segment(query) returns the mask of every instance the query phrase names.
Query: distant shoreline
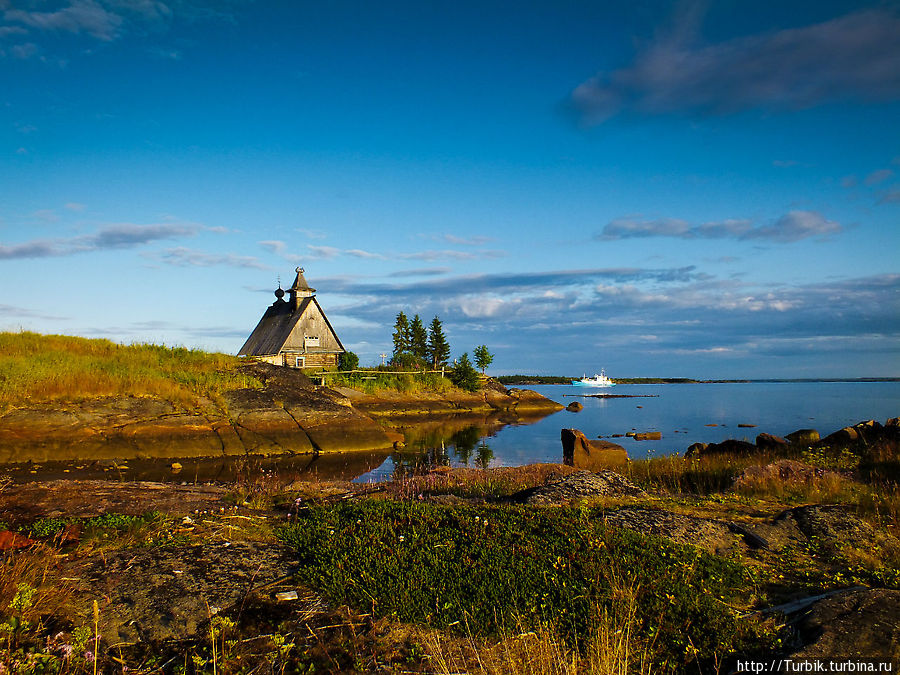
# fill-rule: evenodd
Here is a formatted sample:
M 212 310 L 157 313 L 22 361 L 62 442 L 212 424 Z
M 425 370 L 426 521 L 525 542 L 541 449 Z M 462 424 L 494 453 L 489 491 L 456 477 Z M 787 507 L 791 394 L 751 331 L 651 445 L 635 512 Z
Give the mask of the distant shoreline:
M 700 384 L 723 383 L 857 383 L 900 382 L 900 377 L 881 377 L 879 378 L 772 378 L 750 379 L 702 379 L 680 378 L 612 378 L 617 384 Z M 568 385 L 578 377 L 513 375 L 512 375 L 510 376 L 499 376 L 494 378 L 505 386 L 512 385 Z

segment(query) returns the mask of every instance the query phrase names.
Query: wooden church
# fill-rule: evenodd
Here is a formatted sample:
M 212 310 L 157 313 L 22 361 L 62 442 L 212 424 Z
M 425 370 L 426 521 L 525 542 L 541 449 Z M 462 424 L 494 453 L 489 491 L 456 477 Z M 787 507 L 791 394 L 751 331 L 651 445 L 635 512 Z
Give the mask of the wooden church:
M 329 368 L 337 366 L 339 357 L 345 350 L 315 297 L 315 289 L 310 287 L 305 279 L 303 268 L 297 267 L 295 280 L 287 292 L 289 296 L 288 300 L 284 300 L 285 292 L 280 285 L 275 292 L 276 300 L 267 310 L 237 355 L 250 357 L 273 364 L 297 368 Z

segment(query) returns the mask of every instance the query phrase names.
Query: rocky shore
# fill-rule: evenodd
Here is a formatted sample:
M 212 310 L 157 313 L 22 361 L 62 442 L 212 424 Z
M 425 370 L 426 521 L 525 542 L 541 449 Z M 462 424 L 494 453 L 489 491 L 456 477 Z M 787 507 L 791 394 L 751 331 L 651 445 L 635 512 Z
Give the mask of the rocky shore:
M 246 370 L 265 384 L 261 389 L 240 389 L 224 393 L 224 410 L 211 404 L 203 411 L 181 411 L 170 402 L 150 397 L 105 397 L 64 404 L 49 403 L 14 408 L 0 416 L 0 463 L 78 459 L 126 459 L 157 457 L 200 457 L 318 453 L 391 448 L 402 436 L 388 426 L 392 419 L 462 415 L 494 415 L 514 419 L 527 415 L 545 415 L 562 408 L 557 404 L 528 390 L 506 389 L 495 382 L 478 394 L 459 393 L 444 395 L 429 394 L 369 396 L 349 389 L 335 390 L 315 385 L 300 372 L 259 363 L 245 365 Z

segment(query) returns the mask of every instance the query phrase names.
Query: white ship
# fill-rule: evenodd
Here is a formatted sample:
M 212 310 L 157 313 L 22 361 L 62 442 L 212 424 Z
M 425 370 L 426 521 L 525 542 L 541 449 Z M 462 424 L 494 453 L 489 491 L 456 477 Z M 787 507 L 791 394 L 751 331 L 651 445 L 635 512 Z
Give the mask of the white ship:
M 579 380 L 573 380 L 572 384 L 576 386 L 581 386 L 598 388 L 615 386 L 616 383 L 605 375 L 605 372 L 602 368 L 599 375 L 596 374 L 592 377 L 585 376 Z

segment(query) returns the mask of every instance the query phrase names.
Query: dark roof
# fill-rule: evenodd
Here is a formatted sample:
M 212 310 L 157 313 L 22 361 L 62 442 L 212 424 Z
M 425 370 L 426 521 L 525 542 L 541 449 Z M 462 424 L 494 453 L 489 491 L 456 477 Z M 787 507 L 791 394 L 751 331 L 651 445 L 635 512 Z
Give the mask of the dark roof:
M 312 298 L 303 298 L 297 312 L 293 312 L 289 303 L 279 299 L 268 308 L 259 322 L 238 353 L 239 356 L 259 356 L 275 354 L 279 353 L 297 322 L 305 310 Z
M 334 336 L 340 348 L 344 349 L 338 337 L 314 296 L 301 299 L 296 313 L 291 310 L 291 303 L 279 299 L 268 308 L 259 322 L 238 353 L 239 356 L 262 356 L 278 354 L 282 350 L 294 327 L 311 303 L 315 303 L 323 317 L 327 326 Z
M 303 268 L 299 267 L 296 270 L 296 276 L 290 290 L 295 291 L 302 291 L 315 292 L 315 289 L 311 288 L 305 278 L 303 272 L 304 272 Z

